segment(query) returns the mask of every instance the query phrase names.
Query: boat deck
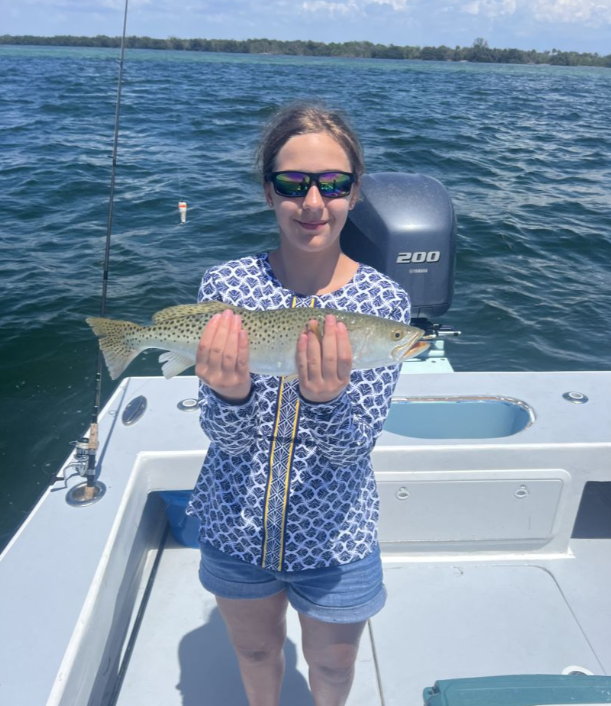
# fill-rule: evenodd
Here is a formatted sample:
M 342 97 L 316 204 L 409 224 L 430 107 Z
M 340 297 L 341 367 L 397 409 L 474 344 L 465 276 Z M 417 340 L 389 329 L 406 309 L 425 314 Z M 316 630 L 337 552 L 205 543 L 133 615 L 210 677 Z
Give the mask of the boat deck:
M 384 569 L 389 598 L 385 609 L 370 621 L 361 644 L 354 687 L 348 702 L 349 706 L 422 706 L 422 690 L 442 678 L 503 674 L 561 673 L 568 666 L 578 665 L 598 674 L 611 674 L 611 592 L 600 589 L 611 584 L 610 540 L 572 539 L 570 555 L 562 559 L 518 561 L 461 557 L 446 561 L 385 561 Z M 166 543 L 152 581 L 144 579 L 139 594 L 150 593 L 136 625 L 137 637 L 125 666 L 116 706 L 137 706 L 156 702 L 165 706 L 247 706 L 236 660 L 213 597 L 198 582 L 199 551 L 180 546 L 170 537 Z M 300 647 L 298 614 L 289 607 L 286 653 L 287 668 L 281 702 L 285 706 L 314 706 L 307 684 L 307 667 Z
M 389 598 L 385 609 L 371 620 L 363 640 L 350 706 L 422 706 L 422 690 L 441 679 L 508 674 L 560 673 L 574 664 L 599 675 L 611 675 L 611 372 L 522 373 L 454 373 L 401 375 L 389 417 L 372 455 L 380 499 L 380 536 Z M 100 416 L 99 479 L 107 489 L 99 502 L 77 509 L 65 501 L 82 479 L 66 461 L 64 478 L 47 491 L 0 558 L 0 627 L 0 702 L 16 706 L 151 706 L 247 706 L 237 666 L 213 597 L 198 585 L 198 552 L 168 541 L 160 554 L 157 549 L 167 519 L 159 494 L 193 488 L 208 446 L 195 414 L 182 404 L 197 390 L 195 378 L 184 376 L 167 381 L 159 378 L 125 378 Z M 296 614 L 290 611 L 283 706 L 312 706 Z M 123 413 L 145 396 L 145 413 L 137 423 L 124 424 Z M 588 403 L 572 404 L 569 393 L 581 395 Z

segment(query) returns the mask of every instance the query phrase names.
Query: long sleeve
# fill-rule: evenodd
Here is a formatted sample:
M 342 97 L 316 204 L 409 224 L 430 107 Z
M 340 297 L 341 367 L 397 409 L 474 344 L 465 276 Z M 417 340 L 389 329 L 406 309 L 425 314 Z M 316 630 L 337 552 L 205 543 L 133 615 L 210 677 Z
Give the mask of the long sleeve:
M 226 453 L 230 455 L 242 454 L 250 448 L 254 442 L 256 429 L 254 396 L 252 392 L 247 400 L 241 404 L 231 404 L 223 400 L 209 387 L 204 383 L 200 381 L 199 388 L 200 424 L 206 435 Z M 198 294 L 198 302 L 213 300 L 223 301 L 216 287 L 213 267 L 204 276 Z
M 345 465 L 370 454 L 381 431 L 389 410 L 393 393 L 397 383 L 401 366 L 391 366 L 381 368 L 353 371 L 350 383 L 345 391 L 337 398 L 328 403 L 314 404 L 301 399 L 302 416 L 307 420 L 318 447 L 322 454 L 334 465 Z M 410 303 L 407 294 L 403 292 L 389 318 L 409 324 L 410 314 Z
M 333 465 L 344 465 L 352 463 L 360 457 L 367 457 L 371 452 L 380 433 L 389 410 L 392 395 L 398 379 L 399 367 L 393 366 L 353 372 L 349 386 L 339 397 L 329 403 L 312 404 L 302 399 L 301 404 L 302 415 L 307 419 L 319 450 Z

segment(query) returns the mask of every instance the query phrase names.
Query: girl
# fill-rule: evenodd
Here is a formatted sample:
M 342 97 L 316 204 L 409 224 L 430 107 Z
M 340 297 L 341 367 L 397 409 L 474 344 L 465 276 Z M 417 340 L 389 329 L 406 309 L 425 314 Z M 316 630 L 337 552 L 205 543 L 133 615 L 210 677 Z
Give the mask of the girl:
M 195 371 L 200 380 L 201 427 L 212 441 L 188 510 L 201 520 L 201 583 L 214 594 L 236 652 L 250 706 L 278 706 L 284 667 L 285 618 L 288 602 L 298 611 L 311 689 L 316 706 L 341 706 L 346 702 L 353 679 L 359 641 L 366 621 L 383 607 L 386 598 L 377 535 L 378 501 L 370 455 L 385 420 L 399 373 L 398 366 L 351 372 L 351 348 L 346 326 L 327 315 L 322 340 L 312 326 L 295 341 L 298 380 L 249 374 L 248 340 L 239 317 L 228 310 L 213 317 L 202 334 Z M 266 202 L 275 211 L 281 236 L 278 249 L 215 266 L 204 275 L 198 301 L 215 299 L 245 308 L 322 307 L 372 314 L 409 323 L 409 296 L 388 277 L 349 258 L 340 248 L 340 235 L 349 211 L 356 205 L 364 162 L 357 137 L 340 114 L 312 104 L 292 104 L 276 114 L 265 131 L 257 154 Z

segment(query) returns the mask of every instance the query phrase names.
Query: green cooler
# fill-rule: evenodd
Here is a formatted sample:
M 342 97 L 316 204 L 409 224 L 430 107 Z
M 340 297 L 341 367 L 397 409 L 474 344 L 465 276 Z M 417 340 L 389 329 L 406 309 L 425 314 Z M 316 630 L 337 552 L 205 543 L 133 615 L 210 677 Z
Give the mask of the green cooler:
M 433 687 L 429 687 L 424 690 L 424 706 L 578 706 L 582 704 L 611 704 L 611 676 L 577 675 L 523 675 L 454 679 L 437 681 Z

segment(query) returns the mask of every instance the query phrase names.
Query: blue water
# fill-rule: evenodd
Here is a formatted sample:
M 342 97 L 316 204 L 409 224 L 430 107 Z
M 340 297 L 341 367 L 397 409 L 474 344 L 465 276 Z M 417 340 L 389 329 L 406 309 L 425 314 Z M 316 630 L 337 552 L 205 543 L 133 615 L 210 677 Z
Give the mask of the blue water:
M 119 149 L 108 314 L 145 323 L 156 309 L 194 299 L 201 273 L 212 263 L 273 246 L 276 227 L 252 172 L 252 154 L 261 123 L 281 102 L 315 95 L 347 110 L 362 138 L 369 171 L 421 172 L 437 178 L 448 188 L 458 213 L 459 243 L 454 306 L 442 319 L 463 331 L 462 339 L 446 344 L 451 359 L 458 370 L 598 370 L 611 368 L 611 129 L 611 71 L 607 69 L 487 65 L 131 51 L 126 56 Z M 89 423 L 97 345 L 83 318 L 99 312 L 108 202 L 118 57 L 115 50 L 1 46 L 0 51 L 0 331 L 0 546 L 9 538 L 69 451 L 68 445 Z M 130 366 L 130 374 L 159 374 L 155 355 L 149 355 Z M 180 226 L 176 204 L 182 197 L 189 202 L 188 223 Z M 104 399 L 116 385 L 104 377 Z

